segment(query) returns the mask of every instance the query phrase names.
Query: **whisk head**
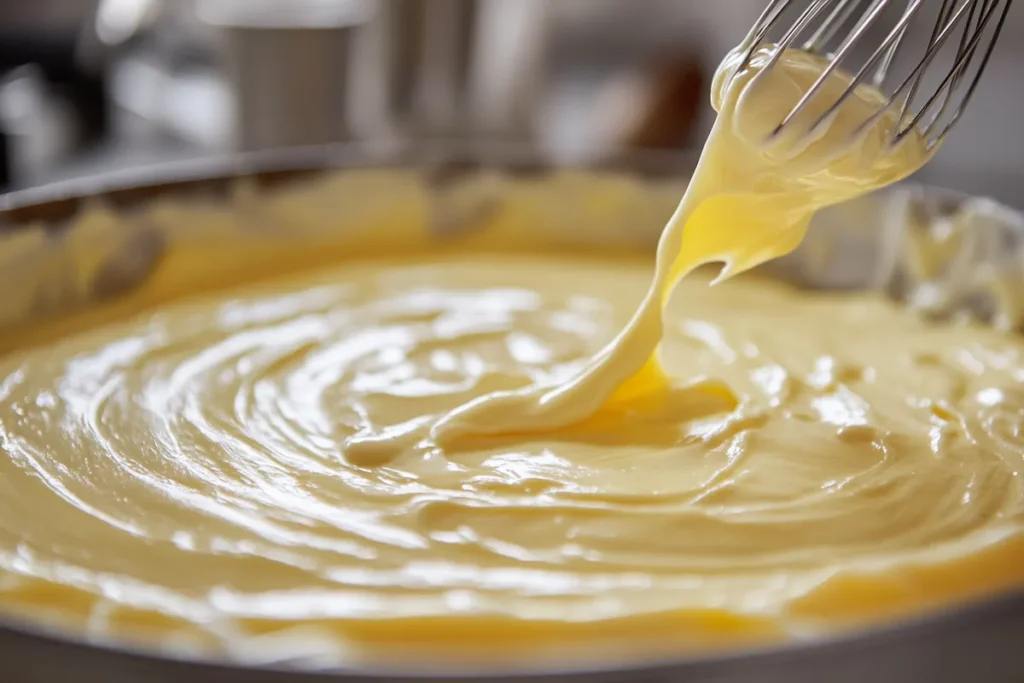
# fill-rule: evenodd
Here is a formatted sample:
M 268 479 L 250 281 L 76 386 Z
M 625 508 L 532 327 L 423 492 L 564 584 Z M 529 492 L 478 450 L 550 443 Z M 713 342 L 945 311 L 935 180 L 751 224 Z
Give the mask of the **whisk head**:
M 787 48 L 798 48 L 823 56 L 828 64 L 824 72 L 774 129 L 768 139 L 774 139 L 790 128 L 821 90 L 828 76 L 840 68 L 853 75 L 851 85 L 814 120 L 807 133 L 823 125 L 862 83 L 876 86 L 886 98 L 884 105 L 857 130 L 865 131 L 889 111 L 898 110 L 898 122 L 891 134 L 890 143 L 895 146 L 916 127 L 930 146 L 938 145 L 963 114 L 986 67 L 1013 0 L 771 0 L 745 40 L 740 70 L 746 67 L 759 47 L 771 44 L 778 46 L 764 70 L 771 69 Z M 925 40 L 923 53 L 910 54 L 906 47 L 915 33 Z

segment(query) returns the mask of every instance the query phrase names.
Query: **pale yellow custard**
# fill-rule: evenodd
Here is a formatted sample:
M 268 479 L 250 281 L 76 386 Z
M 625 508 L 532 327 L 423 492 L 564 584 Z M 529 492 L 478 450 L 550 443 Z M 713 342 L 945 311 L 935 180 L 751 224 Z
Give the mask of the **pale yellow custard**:
M 0 611 L 62 624 L 91 636 L 224 653 L 253 661 L 308 654 L 327 661 L 596 659 L 693 651 L 811 636 L 913 614 L 1024 584 L 1024 341 L 990 329 L 932 326 L 878 296 L 804 294 L 751 275 L 711 286 L 696 266 L 722 260 L 730 277 L 797 246 L 813 211 L 900 179 L 927 161 L 931 151 L 914 135 L 894 151 L 886 147 L 887 118 L 852 143 L 849 133 L 877 104 L 878 93 L 865 88 L 807 145 L 791 136 L 765 148 L 762 136 L 822 69 L 816 58 L 790 52 L 761 80 L 753 80 L 771 52 L 761 51 L 746 72 L 734 74 L 738 52 L 725 61 L 714 93 L 721 114 L 690 187 L 660 243 L 654 280 L 646 258 L 503 253 L 497 233 L 474 236 L 470 247 L 433 250 L 424 237 L 421 254 L 363 259 L 115 316 L 116 303 L 80 318 L 74 331 L 48 339 L 47 328 L 5 333 L 0 369 Z M 190 290 L 193 264 L 172 251 L 148 287 L 153 301 Z M 846 86 L 837 73 L 823 102 Z

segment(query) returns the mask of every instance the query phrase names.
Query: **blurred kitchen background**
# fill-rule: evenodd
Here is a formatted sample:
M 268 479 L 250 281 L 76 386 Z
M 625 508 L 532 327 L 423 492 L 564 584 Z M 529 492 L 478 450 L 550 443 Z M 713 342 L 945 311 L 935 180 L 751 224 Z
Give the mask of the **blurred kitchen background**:
M 583 160 L 623 148 L 696 148 L 706 133 L 712 114 L 706 100 L 710 79 L 720 57 L 742 37 L 765 4 L 759 0 L 0 0 L 0 191 L 96 173 L 243 150 L 350 140 L 383 142 L 410 137 L 480 137 L 527 142 L 565 158 Z M 1014 7 L 1001 42 L 967 116 L 920 180 L 994 197 L 1024 207 L 1024 8 Z

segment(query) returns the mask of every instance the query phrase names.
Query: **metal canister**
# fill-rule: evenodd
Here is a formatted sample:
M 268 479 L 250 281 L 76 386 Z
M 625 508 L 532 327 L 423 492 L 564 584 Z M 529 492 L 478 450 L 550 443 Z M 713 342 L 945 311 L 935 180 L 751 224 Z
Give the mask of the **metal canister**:
M 196 6 L 199 18 L 222 33 L 225 62 L 232 97 L 236 149 L 247 151 L 290 146 L 314 145 L 344 140 L 350 136 L 347 107 L 352 33 L 371 16 L 372 4 L 366 0 L 293 0 L 283 3 L 272 0 L 203 0 Z

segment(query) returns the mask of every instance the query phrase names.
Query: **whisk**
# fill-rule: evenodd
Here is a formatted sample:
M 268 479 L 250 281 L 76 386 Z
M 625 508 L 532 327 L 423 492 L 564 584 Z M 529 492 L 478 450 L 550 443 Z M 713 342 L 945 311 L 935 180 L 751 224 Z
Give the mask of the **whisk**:
M 771 0 L 742 45 L 745 49 L 738 71 L 747 67 L 758 48 L 771 43 L 777 47 L 759 77 L 772 68 L 782 56 L 785 49 L 795 47 L 823 56 L 828 62 L 826 68 L 769 135 L 769 142 L 787 130 L 818 93 L 832 73 L 841 67 L 854 76 L 848 88 L 811 123 L 808 134 L 830 119 L 861 83 L 871 83 L 888 97 L 880 109 L 856 129 L 855 134 L 868 129 L 890 110 L 899 107 L 898 124 L 893 128 L 889 144 L 895 146 L 913 129 L 918 128 L 930 147 L 939 144 L 962 116 L 987 65 L 1013 0 Z M 892 79 L 892 68 L 908 34 L 922 25 L 932 29 L 924 55 L 913 62 L 903 78 Z M 853 69 L 844 64 L 864 49 L 871 50 L 865 61 Z M 942 52 L 951 61 L 944 72 L 935 58 Z M 927 11 L 938 11 L 933 22 L 927 20 Z M 878 31 L 888 29 L 878 44 Z M 923 97 L 923 106 L 914 106 Z

